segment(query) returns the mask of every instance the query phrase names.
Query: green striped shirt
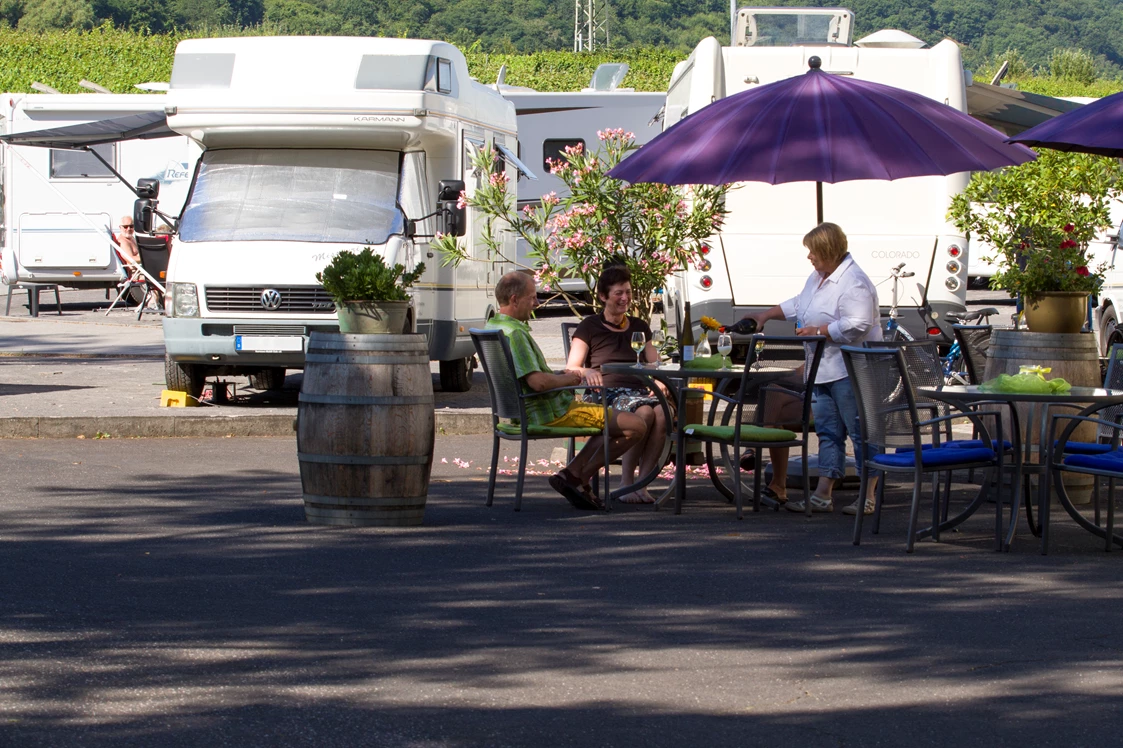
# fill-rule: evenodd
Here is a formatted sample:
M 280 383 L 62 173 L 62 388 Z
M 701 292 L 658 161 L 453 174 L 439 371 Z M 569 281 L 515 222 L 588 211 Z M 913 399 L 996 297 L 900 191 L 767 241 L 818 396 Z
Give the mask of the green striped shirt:
M 514 363 L 516 376 L 519 380 L 524 394 L 530 394 L 534 392 L 525 381 L 526 376 L 537 371 L 553 373 L 541 350 L 532 337 L 530 327 L 527 323 L 500 313 L 492 317 L 487 323 L 486 328 L 503 330 L 509 342 Z M 526 399 L 525 404 L 528 420 L 531 425 L 544 425 L 564 415 L 573 399 L 572 391 L 562 391 Z

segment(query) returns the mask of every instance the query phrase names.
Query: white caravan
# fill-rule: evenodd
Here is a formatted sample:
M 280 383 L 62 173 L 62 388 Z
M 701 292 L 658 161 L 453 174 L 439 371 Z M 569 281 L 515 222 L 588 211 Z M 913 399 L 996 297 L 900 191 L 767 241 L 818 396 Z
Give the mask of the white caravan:
M 467 329 L 483 324 L 495 307 L 493 287 L 506 268 L 486 251 L 475 211 L 456 208 L 461 188 L 471 195 L 482 178 L 471 163 L 472 154 L 492 143 L 505 155 L 509 178 L 514 182 L 518 165 L 514 107 L 494 89 L 471 80 L 461 51 L 444 42 L 381 38 L 249 37 L 185 40 L 178 44 L 167 101 L 167 125 L 205 147 L 171 252 L 164 324 L 168 386 L 198 394 L 206 375 L 229 373 L 256 375 L 258 382 L 279 387 L 285 368 L 302 368 L 309 333 L 338 330 L 333 303 L 314 277 L 338 251 L 372 246 L 391 264 L 427 267 L 414 292 L 409 325 L 427 337 L 431 358 L 440 362 L 442 388 L 458 391 L 467 390 L 473 349 Z M 428 237 L 438 231 L 464 234 L 473 260 L 445 268 L 429 248 Z
M 666 94 L 654 92 L 640 92 L 615 87 L 627 70 L 627 64 L 603 64 L 594 75 L 591 87 L 580 92 L 542 92 L 511 86 L 499 86 L 503 95 L 515 105 L 518 128 L 519 158 L 537 173 L 538 180 L 527 179 L 520 175 L 517 205 L 520 210 L 526 205 L 537 204 L 543 196 L 553 192 L 563 199 L 570 194 L 563 181 L 550 173 L 547 159 L 562 160 L 565 148 L 579 145 L 593 152 L 599 147 L 598 131 L 617 127 L 633 133 L 637 144 L 643 145 L 661 132 L 658 121 Z M 571 293 L 587 292 L 584 281 L 578 279 L 562 280 L 562 290 Z M 526 242 L 519 239 L 516 262 L 525 267 L 531 263 Z M 597 86 L 600 80 L 608 80 L 607 85 Z
M 4 145 L 0 153 L 0 238 L 4 284 L 51 283 L 77 287 L 111 287 L 124 279 L 125 273 L 110 242 L 110 233 L 120 217 L 131 212 L 135 195 L 113 175 L 116 170 L 130 185 L 143 178 L 159 180 L 162 203 L 175 215 L 185 201 L 192 174 L 200 149 L 184 137 L 155 140 L 138 140 L 94 146 L 94 153 L 75 150 Z M 164 110 L 163 95 L 123 94 L 28 94 L 0 93 L 0 134 L 7 135 Z
M 838 8 L 752 8 L 737 9 L 733 32 L 734 47 L 723 47 L 712 37 L 702 41 L 687 60 L 677 65 L 668 88 L 664 128 L 718 99 L 806 72 L 811 55 L 822 59 L 822 70 L 915 91 L 966 112 L 964 74 L 957 44 L 946 40 L 927 50 L 923 42 L 901 32 L 880 32 L 852 44 L 853 12 Z M 890 270 L 902 263 L 916 275 L 901 283 L 899 299 L 902 325 L 917 337 L 938 326 L 948 333 L 946 313 L 965 309 L 967 238 L 945 219 L 951 198 L 966 186 L 969 174 L 884 181 L 858 181 L 823 185 L 823 220 L 838 223 L 847 233 L 852 255 L 878 286 L 880 303 L 887 308 L 893 291 Z M 703 267 L 676 274 L 671 285 L 672 301 L 681 321 L 682 303 L 692 301 L 692 319 L 707 315 L 729 323 L 751 309 L 767 308 L 799 293 L 811 271 L 801 239 L 816 223 L 815 183 L 776 184 L 750 183 L 739 184 L 728 196 L 729 215 L 720 234 L 715 236 Z

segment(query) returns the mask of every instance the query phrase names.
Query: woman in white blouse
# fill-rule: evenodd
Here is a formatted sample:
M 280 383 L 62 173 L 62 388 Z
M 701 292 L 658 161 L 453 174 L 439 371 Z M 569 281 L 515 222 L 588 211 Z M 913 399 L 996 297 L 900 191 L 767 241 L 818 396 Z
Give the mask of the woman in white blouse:
M 813 413 L 819 445 L 818 466 L 819 480 L 811 500 L 813 512 L 833 512 L 832 492 L 835 482 L 845 475 L 845 438 L 849 432 L 859 467 L 863 458 L 856 402 L 840 349 L 842 345 L 860 345 L 864 342 L 882 340 L 875 285 L 849 254 L 846 235 L 837 224 L 823 222 L 804 237 L 803 242 L 814 270 L 800 294 L 763 312 L 745 316 L 755 319 L 760 330 L 767 321 L 777 319 L 795 320 L 797 336 L 826 336 L 826 343 L 813 386 L 815 390 Z M 772 485 L 784 485 L 787 459 L 773 459 L 774 474 L 783 469 L 785 475 L 774 475 Z M 876 481 L 871 481 L 862 510 L 868 515 L 873 512 Z M 803 512 L 806 508 L 802 500 L 785 504 L 789 510 Z M 856 514 L 860 506 L 861 499 L 842 509 L 845 514 Z

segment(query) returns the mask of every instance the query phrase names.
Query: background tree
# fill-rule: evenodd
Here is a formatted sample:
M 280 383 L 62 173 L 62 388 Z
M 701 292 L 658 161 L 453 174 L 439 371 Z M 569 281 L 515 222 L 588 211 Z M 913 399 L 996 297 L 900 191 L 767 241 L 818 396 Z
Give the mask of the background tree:
M 26 4 L 23 15 L 19 18 L 19 27 L 20 31 L 37 32 L 61 29 L 87 30 L 94 26 L 95 16 L 91 3 L 87 0 L 38 0 L 38 2 Z

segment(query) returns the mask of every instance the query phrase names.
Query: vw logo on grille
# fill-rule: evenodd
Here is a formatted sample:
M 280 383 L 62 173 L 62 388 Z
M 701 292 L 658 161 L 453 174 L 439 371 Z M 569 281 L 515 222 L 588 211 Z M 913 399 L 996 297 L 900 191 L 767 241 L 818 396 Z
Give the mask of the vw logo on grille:
M 280 307 L 282 300 L 281 293 L 275 289 L 270 288 L 263 291 L 260 298 L 262 306 L 267 310 L 271 311 L 276 310 Z

